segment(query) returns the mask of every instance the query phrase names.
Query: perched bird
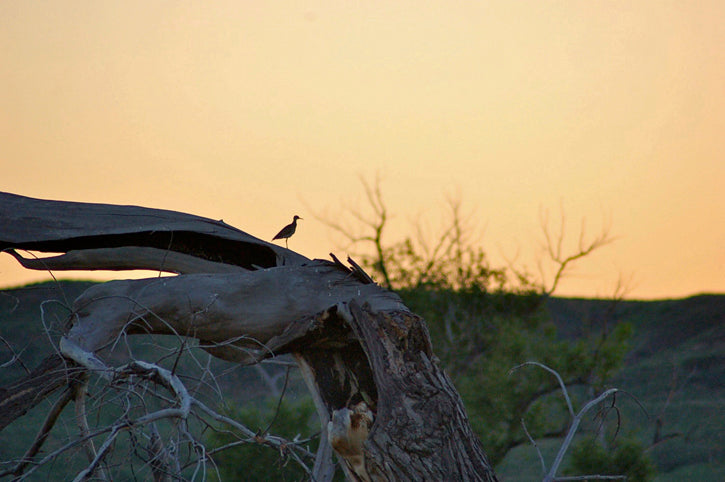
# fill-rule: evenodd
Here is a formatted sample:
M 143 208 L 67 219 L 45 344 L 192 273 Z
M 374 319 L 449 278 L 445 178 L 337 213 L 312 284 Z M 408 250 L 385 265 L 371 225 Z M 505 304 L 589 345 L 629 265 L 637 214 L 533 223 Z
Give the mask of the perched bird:
M 289 224 L 280 230 L 280 232 L 271 240 L 284 239 L 286 246 L 287 248 L 288 239 L 295 233 L 297 225 L 297 220 L 302 218 L 296 215 L 294 215 L 292 223 Z
M 364 401 L 350 408 L 346 407 L 333 411 L 331 419 L 328 423 L 328 440 L 335 451 L 348 463 L 350 467 L 362 481 L 371 481 L 366 471 L 364 460 L 364 443 L 368 437 L 369 432 L 374 420 L 373 413 Z

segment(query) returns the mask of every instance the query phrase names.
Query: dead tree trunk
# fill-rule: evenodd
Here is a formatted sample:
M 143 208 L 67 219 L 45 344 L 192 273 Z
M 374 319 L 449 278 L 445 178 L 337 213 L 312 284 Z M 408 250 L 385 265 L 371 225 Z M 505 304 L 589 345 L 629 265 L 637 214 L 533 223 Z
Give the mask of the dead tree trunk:
M 279 354 L 293 353 L 311 392 L 321 419 L 323 441 L 313 475 L 316 480 L 329 480 L 331 475 L 322 462 L 333 449 L 344 462 L 348 480 L 497 480 L 468 421 L 461 399 L 433 353 L 425 322 L 407 309 L 396 295 L 376 285 L 351 259 L 349 268 L 338 261 L 310 260 L 290 250 L 263 241 L 223 223 L 186 214 L 138 207 L 45 201 L 0 192 L 0 249 L 15 257 L 25 268 L 42 270 L 147 269 L 178 274 L 173 277 L 112 281 L 91 287 L 75 301 L 71 325 L 59 344 L 62 357 L 51 357 L 34 373 L 0 393 L 0 430 L 54 390 L 70 383 L 72 367 L 92 368 L 105 366 L 96 354 L 123 334 L 173 334 L 196 338 L 214 357 L 251 364 Z M 64 254 L 38 259 L 19 254 L 16 249 Z

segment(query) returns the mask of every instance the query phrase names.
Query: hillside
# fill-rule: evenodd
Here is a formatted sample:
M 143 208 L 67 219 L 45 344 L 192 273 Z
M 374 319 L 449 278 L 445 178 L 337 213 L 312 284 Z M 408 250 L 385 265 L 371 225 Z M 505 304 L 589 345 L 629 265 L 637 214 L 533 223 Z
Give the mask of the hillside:
M 623 322 L 631 323 L 634 333 L 624 368 L 611 383 L 638 400 L 619 399 L 623 431 L 632 434 L 647 445 L 654 444 L 651 454 L 659 472 L 656 481 L 663 482 L 682 480 L 717 481 L 725 479 L 725 417 L 725 326 L 725 295 L 701 295 L 685 299 L 654 301 L 624 301 L 616 304 L 603 300 L 555 298 L 548 300 L 550 315 L 562 337 L 575 338 L 584 335 L 588 330 Z M 91 284 L 86 281 L 38 284 L 0 292 L 0 335 L 5 342 L 0 347 L 0 364 L 8 364 L 0 370 L 0 386 L 19 377 L 45 355 L 50 347 L 44 325 L 54 339 L 67 319 L 69 303 Z M 219 392 L 240 402 L 250 401 L 266 388 L 264 376 L 253 368 L 243 368 L 213 360 L 211 370 L 222 375 L 218 377 L 219 389 L 211 390 L 208 396 L 220 400 Z M 511 452 L 500 466 L 499 471 L 503 481 L 540 480 L 538 461 L 532 447 L 519 447 Z M 26 421 L 11 426 L 0 434 L 0 459 L 12 455 L 12 445 L 18 446 L 18 440 L 34 436 L 32 425 Z M 169 362 L 157 348 L 147 343 L 134 343 L 134 354 L 140 358 Z M 266 367 L 266 380 L 279 374 L 282 368 Z M 542 441 L 544 452 L 553 450 L 554 444 Z M 161 345 L 172 347 L 177 340 L 160 340 Z M 19 355 L 20 363 L 6 363 L 15 355 Z M 296 383 L 293 387 L 294 392 L 305 390 Z M 29 417 L 38 418 L 40 413 L 30 413 Z M 10 353 L 9 346 L 15 347 L 16 353 Z
M 623 431 L 631 431 L 646 445 L 652 444 L 651 454 L 659 473 L 657 482 L 683 480 L 716 481 L 725 480 L 725 361 L 725 295 L 699 295 L 683 299 L 654 301 L 624 301 L 613 305 L 610 301 L 578 299 L 553 299 L 549 301 L 550 313 L 563 336 L 577 336 L 591 324 L 628 322 L 632 324 L 634 332 L 624 369 L 612 380 L 612 385 L 624 390 L 638 401 L 642 408 L 634 402 L 620 399 Z

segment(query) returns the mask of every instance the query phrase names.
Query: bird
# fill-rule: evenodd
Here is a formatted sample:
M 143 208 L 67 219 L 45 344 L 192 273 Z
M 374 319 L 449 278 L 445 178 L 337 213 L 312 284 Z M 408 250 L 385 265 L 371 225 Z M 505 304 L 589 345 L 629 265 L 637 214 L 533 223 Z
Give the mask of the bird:
M 364 457 L 364 443 L 367 438 L 374 419 L 373 413 L 364 401 L 350 408 L 346 407 L 333 411 L 331 419 L 328 423 L 328 439 L 335 452 L 345 460 L 361 480 L 367 481 L 371 480 L 365 468 Z
M 294 215 L 292 222 L 280 230 L 280 232 L 271 240 L 284 239 L 286 247 L 288 247 L 288 239 L 295 233 L 297 225 L 297 220 L 302 218 L 297 215 Z

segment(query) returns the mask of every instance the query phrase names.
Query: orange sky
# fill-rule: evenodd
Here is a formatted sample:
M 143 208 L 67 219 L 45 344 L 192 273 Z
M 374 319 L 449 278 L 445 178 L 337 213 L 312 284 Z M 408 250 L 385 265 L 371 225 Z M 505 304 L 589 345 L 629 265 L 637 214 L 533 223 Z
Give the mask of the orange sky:
M 725 48 L 725 2 L 642 1 L 602 2 L 332 2 L 153 2 L 0 1 L 0 190 L 41 198 L 146 205 L 218 218 L 267 240 L 296 213 L 305 217 L 290 247 L 312 258 L 339 251 L 341 240 L 313 218 L 312 212 L 340 214 L 340 204 L 363 201 L 359 175 L 372 179 L 379 173 L 392 220 L 389 241 L 401 239 L 416 219 L 436 232 L 449 194 L 458 195 L 482 233 L 481 242 L 495 263 L 514 256 L 535 271 L 540 242 L 539 213 L 546 209 L 555 220 L 562 205 L 574 241 L 583 217 L 591 234 L 608 224 L 617 241 L 581 263 L 557 293 L 601 297 L 611 294 L 620 275 L 629 281 L 629 298 L 677 297 L 702 292 L 725 292 Z M 45 274 L 21 271 L 8 255 L 0 256 L 0 287 L 49 277 Z

